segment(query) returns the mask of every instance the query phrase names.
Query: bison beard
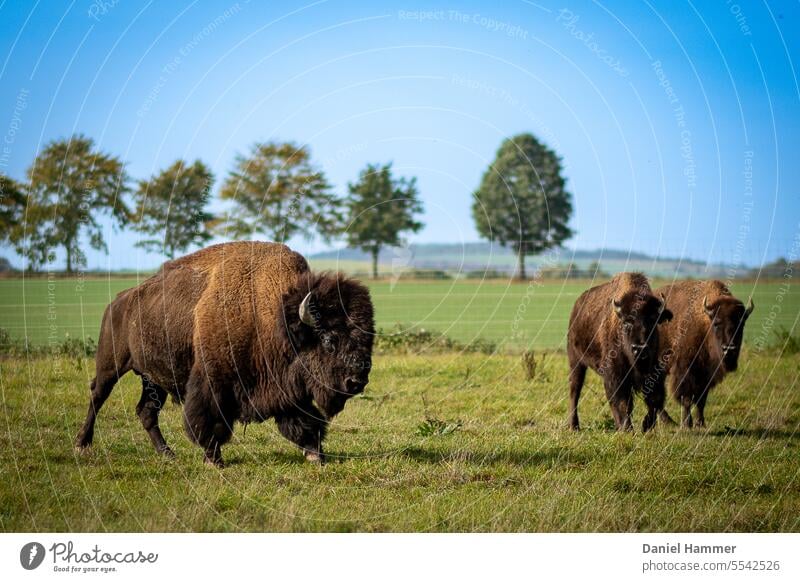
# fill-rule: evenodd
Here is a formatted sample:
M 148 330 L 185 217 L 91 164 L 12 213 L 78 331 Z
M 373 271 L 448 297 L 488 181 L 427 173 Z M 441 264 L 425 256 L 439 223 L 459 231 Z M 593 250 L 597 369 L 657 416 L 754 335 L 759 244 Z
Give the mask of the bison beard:
M 173 455 L 158 426 L 158 415 L 168 394 L 184 405 L 184 424 L 188 437 L 203 449 L 206 462 L 222 466 L 221 447 L 230 440 L 235 422 L 259 422 L 273 417 L 282 435 L 302 449 L 307 459 L 317 462 L 324 460 L 322 444 L 329 420 L 342 410 L 347 400 L 362 391 L 368 382 L 374 333 L 373 310 L 368 290 L 362 285 L 341 275 L 312 274 L 304 258 L 283 245 L 253 242 L 216 245 L 165 264 L 158 273 L 134 289 L 123 292 L 107 307 L 102 323 L 88 413 L 76 444 L 81 450 L 91 446 L 97 414 L 119 378 L 130 370 L 142 377 L 142 396 L 135 410 L 158 453 Z

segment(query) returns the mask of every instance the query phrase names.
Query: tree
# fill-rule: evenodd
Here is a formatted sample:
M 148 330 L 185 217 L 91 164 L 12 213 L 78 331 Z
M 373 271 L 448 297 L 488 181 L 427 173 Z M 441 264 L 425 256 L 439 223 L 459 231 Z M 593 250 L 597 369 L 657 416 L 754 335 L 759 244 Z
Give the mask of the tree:
M 22 238 L 22 226 L 24 218 L 25 202 L 24 187 L 11 178 L 0 173 L 0 241 L 7 241 L 15 244 Z
M 135 246 L 162 253 L 172 260 L 178 252 L 184 252 L 193 245 L 201 245 L 209 241 L 213 236 L 210 231 L 213 216 L 206 211 L 214 178 L 210 169 L 201 160 L 197 160 L 191 165 L 187 165 L 183 160 L 179 160 L 148 180 L 140 181 L 136 195 L 136 216 L 133 229 L 152 237 L 138 241 Z
M 378 268 L 378 256 L 382 246 L 399 246 L 402 241 L 401 234 L 405 232 L 417 232 L 423 227 L 422 223 L 415 220 L 414 216 L 424 211 L 418 196 L 415 177 L 408 180 L 404 178 L 394 179 L 391 172 L 391 163 L 382 166 L 369 164 L 360 174 L 357 182 L 349 184 L 349 194 L 345 201 L 349 223 L 343 229 L 349 246 L 358 248 L 371 254 L 373 278 L 377 278 Z
M 490 241 L 498 241 L 502 246 L 511 247 L 518 256 L 518 278 L 525 279 L 525 257 L 559 245 L 573 234 L 567 223 L 572 213 L 571 196 L 566 190 L 559 157 L 530 134 L 525 133 L 506 140 L 501 145 L 493 163 L 484 174 L 479 188 L 474 194 L 472 212 L 479 234 Z
M 92 139 L 78 134 L 71 138 L 50 142 L 36 158 L 28 171 L 30 193 L 26 214 L 26 238 L 22 252 L 28 259 L 31 269 L 54 259 L 54 248 L 64 248 L 66 255 L 66 270 L 70 274 L 76 265 L 85 265 L 86 259 L 80 244 L 81 236 L 87 236 L 91 248 L 106 250 L 102 225 L 97 221 L 100 213 L 109 214 L 115 224 L 124 225 L 128 222 L 129 212 L 122 197 L 128 192 L 128 178 L 123 164 L 118 158 L 96 150 Z
M 258 232 L 268 235 L 272 240 L 282 242 L 298 234 L 310 239 L 316 230 L 327 241 L 335 234 L 341 219 L 338 199 L 332 194 L 331 189 L 323 173 L 312 165 L 309 148 L 291 143 L 268 142 L 254 144 L 249 156 L 237 156 L 235 166 L 223 184 L 220 195 L 222 199 L 232 200 L 236 207 L 220 225 L 220 230 L 225 234 L 234 238 L 248 237 Z

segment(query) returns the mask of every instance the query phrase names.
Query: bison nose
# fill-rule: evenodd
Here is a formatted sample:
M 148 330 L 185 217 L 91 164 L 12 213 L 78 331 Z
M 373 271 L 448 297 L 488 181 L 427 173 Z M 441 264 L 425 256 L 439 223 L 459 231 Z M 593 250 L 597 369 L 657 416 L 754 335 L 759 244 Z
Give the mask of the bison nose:
M 367 383 L 367 382 L 354 378 L 347 378 L 345 382 L 345 389 L 347 393 L 352 395 L 359 394 L 363 392 Z
M 641 355 L 646 355 L 648 350 L 646 344 L 632 344 L 632 351 L 634 356 L 638 357 Z

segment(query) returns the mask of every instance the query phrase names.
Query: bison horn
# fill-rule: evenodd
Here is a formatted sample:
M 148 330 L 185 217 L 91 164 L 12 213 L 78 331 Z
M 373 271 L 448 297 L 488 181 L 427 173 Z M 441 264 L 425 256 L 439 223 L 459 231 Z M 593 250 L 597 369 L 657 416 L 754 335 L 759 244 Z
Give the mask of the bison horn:
M 310 291 L 305 297 L 301 303 L 299 307 L 299 315 L 301 322 L 313 327 L 316 323 L 314 316 L 311 309 L 311 297 L 312 295 Z
M 703 305 L 704 311 L 708 314 L 706 315 L 712 316 L 713 314 L 713 309 L 708 305 L 707 300 L 707 296 L 703 296 Z
M 666 304 L 667 300 L 665 294 L 662 292 L 660 292 L 660 298 L 662 303 L 661 308 L 662 312 L 666 307 Z
M 753 297 L 749 297 L 747 306 L 745 312 L 745 318 L 749 317 L 750 315 L 754 310 L 754 304 L 752 298 Z
M 617 300 L 612 298 L 612 308 L 613 306 L 615 312 L 619 315 L 621 315 L 622 309 L 622 303 L 617 301 Z

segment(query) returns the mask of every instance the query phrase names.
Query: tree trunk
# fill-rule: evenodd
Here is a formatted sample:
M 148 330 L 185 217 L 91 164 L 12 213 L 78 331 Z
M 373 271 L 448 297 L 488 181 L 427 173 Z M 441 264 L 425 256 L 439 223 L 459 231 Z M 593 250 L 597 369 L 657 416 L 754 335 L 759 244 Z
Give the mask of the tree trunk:
M 380 247 L 373 247 L 371 253 L 372 251 L 372 273 L 373 279 L 378 279 L 378 258 Z
M 523 250 L 519 250 L 517 254 L 518 261 L 517 278 L 522 281 L 526 279 L 525 262 L 525 254 Z
M 66 247 L 66 273 L 71 275 L 72 271 L 72 254 L 71 241 L 67 241 Z

